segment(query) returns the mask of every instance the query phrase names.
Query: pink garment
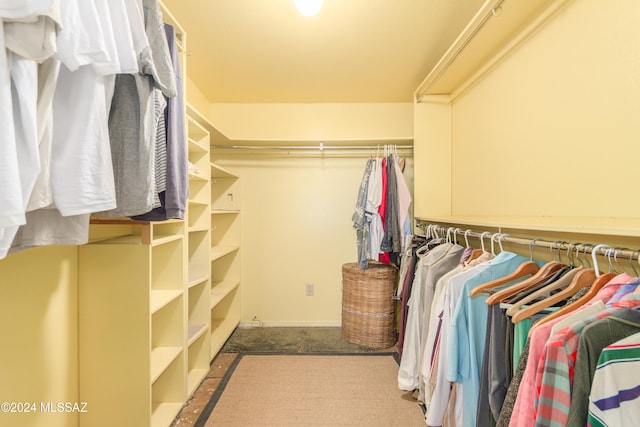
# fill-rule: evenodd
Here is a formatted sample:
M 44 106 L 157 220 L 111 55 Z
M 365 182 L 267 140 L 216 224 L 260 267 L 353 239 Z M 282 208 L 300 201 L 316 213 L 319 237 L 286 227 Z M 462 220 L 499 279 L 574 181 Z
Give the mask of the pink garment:
M 518 394 L 510 420 L 509 427 L 534 427 L 536 418 L 535 403 L 537 396 L 536 384 L 540 382 L 537 378 L 538 372 L 538 363 L 540 358 L 543 354 L 543 350 L 546 343 L 550 336 L 553 325 L 565 318 L 572 315 L 572 312 L 565 315 L 545 323 L 534 329 L 531 334 L 529 354 L 525 371 L 518 390 Z M 618 288 L 634 278 L 626 273 L 617 275 L 612 279 L 598 292 L 594 298 L 585 304 L 585 307 L 590 305 L 598 301 L 605 301 L 612 297 L 616 292 Z
M 385 231 L 387 227 L 386 224 L 386 211 L 387 189 L 388 186 L 386 164 L 387 166 L 387 157 L 383 158 L 381 163 L 382 181 L 382 198 L 381 203 L 378 209 L 382 222 L 383 227 L 383 231 Z M 384 252 L 379 254 L 379 261 L 386 264 L 390 264 L 390 257 L 388 252 Z

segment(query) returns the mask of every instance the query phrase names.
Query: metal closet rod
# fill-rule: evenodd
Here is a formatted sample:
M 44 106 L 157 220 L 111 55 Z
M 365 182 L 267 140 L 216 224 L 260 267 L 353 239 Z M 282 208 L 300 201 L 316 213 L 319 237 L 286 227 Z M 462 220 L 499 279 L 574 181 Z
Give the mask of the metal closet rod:
M 620 258 L 630 260 L 637 259 L 640 263 L 640 249 L 633 250 L 628 248 L 618 248 L 603 244 L 592 244 L 576 242 L 556 241 L 550 241 L 542 239 L 531 239 L 514 236 L 504 233 L 484 231 L 486 232 L 479 232 L 468 229 L 464 230 L 460 228 L 452 227 L 447 227 L 437 224 L 429 224 L 416 221 L 416 226 L 426 231 L 430 227 L 434 227 L 437 232 L 444 235 L 457 234 L 461 236 L 472 237 L 483 239 L 488 238 L 491 243 L 496 242 L 499 244 L 505 242 L 533 247 L 539 247 L 561 251 L 570 251 L 575 249 L 576 253 L 585 254 L 591 254 L 594 264 L 597 264 L 596 257 L 598 255 L 606 256 L 609 259 L 613 258 L 616 259 Z
M 325 145 L 305 146 L 270 145 L 269 145 L 223 145 L 219 146 L 211 146 L 211 149 L 239 149 L 262 150 L 270 150 L 274 149 L 281 150 L 313 150 L 317 151 L 330 150 L 383 150 L 384 145 L 359 145 L 341 146 L 337 145 L 329 146 Z M 409 150 L 413 149 L 413 145 L 408 145 L 386 144 L 400 150 Z

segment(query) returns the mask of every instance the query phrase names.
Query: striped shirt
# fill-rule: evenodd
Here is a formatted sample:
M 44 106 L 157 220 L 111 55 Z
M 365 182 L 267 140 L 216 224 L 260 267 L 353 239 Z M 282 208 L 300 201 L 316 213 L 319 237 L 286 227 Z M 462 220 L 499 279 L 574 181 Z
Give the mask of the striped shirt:
M 600 355 L 594 376 L 589 401 L 588 421 L 587 426 L 594 427 L 633 425 L 640 425 L 640 333 L 637 333 L 604 348 Z
M 536 381 L 536 389 L 538 396 L 534 404 L 536 411 L 536 427 L 549 426 L 567 426 L 571 397 L 571 391 L 573 384 L 574 371 L 579 341 L 582 330 L 591 323 L 609 316 L 620 308 L 633 308 L 640 305 L 640 294 L 631 293 L 618 301 L 610 305 L 607 309 L 562 330 L 550 337 L 545 346 L 542 354 L 538 362 Z
M 537 395 L 536 388 L 538 369 L 537 371 L 538 362 L 544 350 L 544 346 L 550 336 L 553 325 L 576 313 L 569 313 L 545 323 L 534 329 L 531 333 L 529 351 L 525 369 L 521 379 L 516 398 L 509 421 L 509 427 L 530 427 L 535 425 L 536 419 L 536 409 L 535 404 Z M 595 297 L 586 303 L 583 307 L 587 307 L 599 301 L 607 301 L 615 294 L 619 287 L 631 281 L 635 278 L 627 273 L 623 273 L 616 276 L 612 279 L 597 293 Z

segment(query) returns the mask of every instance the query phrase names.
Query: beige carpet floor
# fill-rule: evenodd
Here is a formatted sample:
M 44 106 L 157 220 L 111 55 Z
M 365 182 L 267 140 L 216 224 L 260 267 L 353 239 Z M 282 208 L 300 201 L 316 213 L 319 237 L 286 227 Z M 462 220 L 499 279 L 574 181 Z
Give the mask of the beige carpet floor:
M 201 417 L 209 415 L 204 425 L 208 427 L 295 426 L 362 426 L 399 427 L 424 426 L 423 411 L 411 396 L 397 388 L 398 365 L 392 354 L 370 353 L 362 354 L 301 355 L 297 354 L 240 354 L 234 368 L 230 369 L 226 384 L 217 391 Z

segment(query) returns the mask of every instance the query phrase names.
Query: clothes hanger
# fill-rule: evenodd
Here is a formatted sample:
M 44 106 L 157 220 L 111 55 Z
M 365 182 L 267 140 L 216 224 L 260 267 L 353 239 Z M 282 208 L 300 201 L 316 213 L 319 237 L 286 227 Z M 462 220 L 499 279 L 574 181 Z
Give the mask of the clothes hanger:
M 564 278 L 571 278 L 571 282 L 562 290 L 528 307 L 519 310 L 512 316 L 512 322 L 517 323 L 528 318 L 546 308 L 550 307 L 559 302 L 567 299 L 576 293 L 581 289 L 592 285 L 596 278 L 595 271 L 591 269 L 577 268 L 568 273 L 568 275 L 561 278 L 558 282 L 562 282 Z M 573 273 L 575 270 L 575 274 L 571 275 L 569 273 Z
M 552 286 L 557 281 L 569 272 L 575 267 L 575 262 L 571 251 L 577 246 L 564 242 L 555 242 L 558 246 L 558 261 L 562 264 L 559 269 L 547 276 L 540 282 L 502 300 L 501 302 L 507 302 L 512 306 L 514 305 L 521 306 L 520 301 L 525 300 L 528 302 L 532 301 L 530 295 L 535 293 L 538 297 L 542 294 L 538 291 L 543 288 L 547 289 Z M 570 262 L 568 264 L 562 263 L 560 247 L 561 243 L 567 246 L 567 258 Z M 512 308 L 511 313 L 513 313 L 516 308 Z M 584 265 L 581 260 L 579 264 Z
M 520 292 L 525 291 L 545 282 L 546 280 L 565 265 L 560 261 L 552 260 L 540 267 L 537 272 L 530 277 L 518 283 L 501 290 L 488 297 L 486 301 L 487 305 L 493 305 L 504 301 L 516 295 Z M 550 249 L 553 259 L 553 251 L 554 245 L 559 244 L 559 242 L 555 242 L 550 245 Z M 537 239 L 534 239 L 531 244 L 534 245 Z
M 481 249 L 473 249 L 470 255 L 465 262 L 468 263 L 473 260 L 477 258 L 484 253 L 484 243 L 481 239 L 482 247 Z M 468 234 L 472 231 L 468 229 L 464 233 L 466 247 L 470 247 L 470 245 L 468 239 Z M 482 240 L 482 235 L 481 238 Z
M 596 278 L 596 271 L 583 265 L 576 267 L 571 257 L 572 269 L 556 281 L 538 290 L 520 301 L 515 305 L 507 309 L 507 315 L 512 315 L 512 323 L 517 323 L 557 303 L 567 299 L 583 288 L 592 285 Z M 532 304 L 528 307 L 521 308 L 522 306 L 536 300 L 538 297 L 551 294 L 543 299 Z M 570 247 L 571 251 L 576 246 L 572 244 Z M 556 290 L 560 290 L 559 292 L 551 293 Z
M 599 249 L 609 247 L 606 245 L 602 244 L 597 246 L 589 245 L 585 245 L 585 255 L 586 253 L 587 247 L 592 247 L 591 251 L 593 263 L 593 269 L 596 274 L 596 278 L 585 295 L 584 295 L 577 300 L 557 310 L 541 319 L 530 327 L 529 336 L 533 330 L 543 324 L 577 310 L 593 299 L 600 290 L 616 276 L 616 273 L 610 271 L 604 274 L 600 272 L 596 256 Z M 585 259 L 591 268 L 586 255 Z
M 491 235 L 490 241 L 491 247 L 491 253 L 495 256 L 497 256 L 496 251 L 495 253 L 494 239 L 500 235 L 499 233 L 493 233 L 495 234 Z M 500 247 L 502 252 L 502 247 L 500 242 Z
M 569 264 L 565 265 L 545 280 L 537 285 L 532 287 L 513 296 L 508 299 L 509 306 L 506 312 L 508 316 L 512 316 L 520 310 L 524 306 L 537 302 L 546 297 L 553 291 L 564 288 L 570 284 L 573 277 L 581 268 L 576 268 L 572 252 L 575 247 L 573 244 L 567 244 L 567 256 Z
M 523 277 L 533 275 L 539 271 L 539 265 L 533 261 L 532 242 L 529 247 L 530 249 L 530 260 L 519 265 L 514 272 L 503 277 L 477 286 L 469 292 L 471 296 L 474 296 L 483 293 L 492 293 L 496 287 L 498 287 Z M 506 235 L 502 235 L 501 239 L 507 236 Z
M 486 231 L 482 233 L 481 232 L 480 238 L 481 244 L 481 248 L 483 252 L 487 252 L 486 251 L 484 240 L 485 235 L 490 235 L 490 233 Z

